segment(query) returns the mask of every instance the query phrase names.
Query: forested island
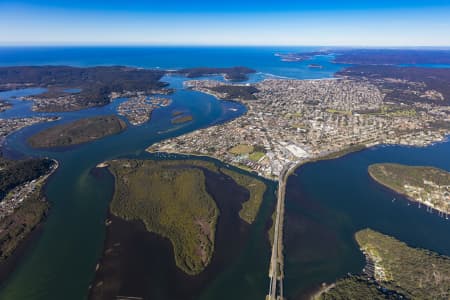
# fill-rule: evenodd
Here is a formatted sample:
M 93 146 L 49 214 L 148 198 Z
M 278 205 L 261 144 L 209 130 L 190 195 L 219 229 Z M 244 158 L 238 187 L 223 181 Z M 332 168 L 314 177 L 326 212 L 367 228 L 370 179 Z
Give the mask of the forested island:
M 236 67 L 224 68 L 198 67 L 196 68 L 186 68 L 174 71 L 172 72 L 174 73 L 183 75 L 189 78 L 193 78 L 206 76 L 217 75 L 222 75 L 226 80 L 235 81 L 244 81 L 248 79 L 248 75 L 256 72 L 256 70 L 241 66 Z
M 115 179 L 115 191 L 110 207 L 111 214 L 127 220 L 139 220 L 143 222 L 147 230 L 158 234 L 169 239 L 172 243 L 177 266 L 187 274 L 194 275 L 202 272 L 209 263 L 214 251 L 214 247 L 216 224 L 220 212 L 212 196 L 207 192 L 205 184 L 205 171 L 228 176 L 238 184 L 248 190 L 249 194 L 247 201 L 242 204 L 242 208 L 239 214 L 242 220 L 248 223 L 252 223 L 256 217 L 260 207 L 266 187 L 264 183 L 257 179 L 227 169 L 219 168 L 213 163 L 199 160 L 163 161 L 141 160 L 116 160 L 114 161 L 106 162 Z
M 450 212 L 450 173 L 440 169 L 432 167 L 420 166 L 410 166 L 388 163 L 374 164 L 369 166 L 368 171 L 371 177 L 380 184 L 396 192 L 404 195 L 413 201 L 415 201 L 437 210 L 447 216 Z
M 320 295 L 318 299 L 347 299 L 351 300 L 368 299 L 398 299 L 402 297 L 408 299 L 448 299 L 450 292 L 450 258 L 427 250 L 413 248 L 394 238 L 369 229 L 364 229 L 355 234 L 356 241 L 365 255 L 368 262 L 364 272 L 370 277 L 358 276 L 351 276 L 338 281 L 332 288 Z
M 166 93 L 170 91 L 164 88 L 168 85 L 160 81 L 166 71 L 133 68 L 120 66 L 102 67 L 89 67 L 85 68 L 66 66 L 16 66 L 12 67 L 0 67 L 0 90 L 7 90 L 34 87 L 48 88 L 45 93 L 39 95 L 25 98 L 34 101 L 33 110 L 47 112 L 73 111 L 108 104 L 113 99 L 122 96 L 132 96 L 140 92 L 145 94 L 160 93 Z
M 30 137 L 28 140 L 29 145 L 34 148 L 40 148 L 63 147 L 80 144 L 96 140 L 110 135 L 117 134 L 127 129 L 126 123 L 118 117 L 114 115 L 109 116 L 98 116 L 81 119 L 65 124 L 58 125 L 45 129 Z
M 42 188 L 51 172 L 56 169 L 57 165 L 55 161 L 47 159 L 37 159 L 9 160 L 0 156 L 0 261 L 0 265 L 10 257 L 21 243 L 36 227 L 45 217 L 49 206 L 43 194 Z

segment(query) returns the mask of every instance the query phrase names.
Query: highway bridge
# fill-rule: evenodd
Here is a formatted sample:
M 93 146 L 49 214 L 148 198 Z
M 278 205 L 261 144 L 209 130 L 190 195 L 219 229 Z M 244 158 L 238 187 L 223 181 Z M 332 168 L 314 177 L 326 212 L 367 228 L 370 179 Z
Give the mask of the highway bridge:
M 285 192 L 287 179 L 291 173 L 297 166 L 297 162 L 293 162 L 284 166 L 284 167 L 280 173 L 278 183 L 278 190 L 274 231 L 272 250 L 269 272 L 270 283 L 268 296 L 266 296 L 266 300 L 284 300 L 283 291 L 283 279 L 284 275 L 283 254 L 283 230 L 284 214 Z

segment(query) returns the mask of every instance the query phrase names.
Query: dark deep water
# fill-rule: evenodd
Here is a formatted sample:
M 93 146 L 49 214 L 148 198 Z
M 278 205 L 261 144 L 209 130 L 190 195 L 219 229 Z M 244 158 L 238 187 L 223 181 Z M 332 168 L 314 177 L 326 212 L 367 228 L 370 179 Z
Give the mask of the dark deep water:
M 370 164 L 382 162 L 394 162 L 413 165 L 431 165 L 450 171 L 450 141 L 425 148 L 420 148 L 393 146 L 383 146 L 354 153 L 338 159 L 307 164 L 301 167 L 288 180 L 286 201 L 285 269 L 286 275 L 285 286 L 288 294 L 293 299 L 299 299 L 315 285 L 325 282 L 329 283 L 349 272 L 354 273 L 360 272 L 364 264 L 364 258 L 353 238 L 354 232 L 367 227 L 392 236 L 414 247 L 426 248 L 450 256 L 450 221 L 440 217 L 435 213 L 428 213 L 424 207 L 420 208 L 415 204 L 377 184 L 368 176 L 367 169 Z
M 245 108 L 233 102 L 219 101 L 208 95 L 182 89 L 183 77 L 164 78 L 178 91 L 172 96 L 174 105 L 154 111 L 150 122 L 138 127 L 131 127 L 123 133 L 64 151 L 39 151 L 28 148 L 24 141 L 31 134 L 43 128 L 87 116 L 113 113 L 123 98 L 104 107 L 60 114 L 37 114 L 30 111 L 31 104 L 10 97 L 43 92 L 35 89 L 0 93 L 0 98 L 10 99 L 15 107 L 1 114 L 0 118 L 40 115 L 63 116 L 60 121 L 32 126 L 13 134 L 7 139 L 5 147 L 7 154 L 49 156 L 60 161 L 60 168 L 49 182 L 46 192 L 52 207 L 49 216 L 36 238 L 30 242 L 14 272 L 0 285 L 0 299 L 46 299 L 85 299 L 88 295 L 88 287 L 94 278 L 95 267 L 102 253 L 105 239 L 105 220 L 113 186 L 109 176 L 96 176 L 91 171 L 99 162 L 119 157 L 139 157 L 169 159 L 169 156 L 143 154 L 144 149 L 154 142 L 237 117 L 245 112 Z M 365 262 L 353 239 L 353 233 L 362 228 L 369 227 L 391 235 L 412 245 L 450 255 L 449 222 L 414 205 L 375 184 L 367 175 L 367 165 L 376 162 L 393 162 L 436 166 L 450 171 L 450 142 L 423 148 L 395 147 L 379 147 L 352 154 L 339 159 L 308 164 L 303 166 L 289 178 L 286 199 L 285 254 L 285 291 L 289 299 L 302 298 L 323 282 L 331 282 L 349 272 L 358 273 Z M 246 226 L 231 212 L 222 219 L 224 229 L 218 228 L 216 256 L 210 270 L 196 278 L 189 278 L 174 267 L 173 255 L 167 241 L 143 230 L 138 224 L 117 221 L 110 233 L 123 242 L 127 255 L 127 264 L 115 266 L 124 272 L 119 274 L 122 278 L 141 270 L 152 280 L 148 288 L 156 299 L 173 299 L 185 292 L 195 299 L 263 299 L 268 287 L 268 268 L 270 252 L 266 232 L 274 203 L 274 185 L 270 184 L 258 218 L 252 226 Z M 298 63 L 281 62 L 273 53 L 303 49 L 281 48 L 56 48 L 0 48 L 0 65 L 70 64 L 78 66 L 119 64 L 144 67 L 178 68 L 200 66 L 226 66 L 243 65 L 254 68 L 259 72 L 249 77 L 251 82 L 274 76 L 285 76 L 302 79 L 331 77 L 341 67 L 330 63 L 328 58 Z M 227 191 L 212 178 L 209 182 L 210 191 L 217 194 L 217 202 L 223 201 L 223 209 L 236 210 L 235 202 L 225 203 L 226 199 L 220 200 Z M 193 122 L 175 126 L 170 123 L 172 109 L 191 112 L 194 118 Z M 143 283 L 129 281 L 120 288 L 125 293 L 138 289 Z M 326 67 L 321 70 L 307 68 L 308 63 L 321 63 Z M 157 261 L 152 254 L 159 254 Z

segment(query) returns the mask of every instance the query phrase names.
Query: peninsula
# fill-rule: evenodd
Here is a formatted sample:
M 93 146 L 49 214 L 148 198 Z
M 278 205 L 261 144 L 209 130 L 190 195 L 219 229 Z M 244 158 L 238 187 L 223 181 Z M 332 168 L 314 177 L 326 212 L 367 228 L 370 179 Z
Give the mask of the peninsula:
M 127 129 L 127 126 L 125 122 L 115 115 L 110 116 L 97 116 L 78 120 L 65 124 L 58 125 L 45 129 L 30 137 L 28 140 L 29 145 L 34 148 L 40 148 L 63 147 L 80 144 L 96 140 L 110 135 L 117 134 Z
M 148 97 L 144 95 L 140 95 L 136 97 L 133 97 L 124 102 L 120 104 L 117 110 L 120 116 L 125 116 L 132 125 L 141 125 L 149 121 L 151 117 L 152 112 L 156 109 L 162 107 L 170 105 L 171 101 L 169 98 L 152 97 Z
M 369 229 L 365 229 L 355 233 L 355 239 L 366 257 L 368 264 L 364 270 L 368 277 L 360 276 L 352 276 L 338 281 L 336 285 L 318 297 L 320 299 L 348 299 L 352 300 L 363 299 L 397 299 L 401 298 L 412 299 L 448 299 L 450 288 L 450 258 L 427 250 L 413 248 L 394 238 Z
M 397 164 L 385 163 L 383 164 L 374 164 L 369 166 L 368 171 L 371 177 L 380 184 L 398 193 L 406 196 L 411 200 L 427 206 L 440 212 L 446 215 L 450 214 L 450 173 L 443 170 L 431 167 L 417 166 L 408 166 Z
M 48 211 L 49 205 L 46 201 L 42 191 L 44 185 L 48 178 L 58 166 L 57 162 L 49 159 L 27 159 L 18 161 L 5 159 L 0 156 L 0 253 L 0 264 L 9 258 L 21 243 L 36 227 L 43 219 Z

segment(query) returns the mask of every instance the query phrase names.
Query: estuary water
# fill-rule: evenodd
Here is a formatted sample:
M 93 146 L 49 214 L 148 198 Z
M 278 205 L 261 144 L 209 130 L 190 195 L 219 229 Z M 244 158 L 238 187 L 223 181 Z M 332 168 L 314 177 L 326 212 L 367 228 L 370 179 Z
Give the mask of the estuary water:
M 0 299 L 51 299 L 87 299 L 89 285 L 93 279 L 95 267 L 102 252 L 105 235 L 105 218 L 113 190 L 111 178 L 107 176 L 94 176 L 91 171 L 99 162 L 120 157 L 136 157 L 168 159 L 172 156 L 144 154 L 145 148 L 157 141 L 229 120 L 245 113 L 245 107 L 234 102 L 220 101 L 209 95 L 183 89 L 183 77 L 164 77 L 177 91 L 171 96 L 173 105 L 153 111 L 151 121 L 141 126 L 131 126 L 123 133 L 62 151 L 45 151 L 29 149 L 25 138 L 44 128 L 88 116 L 115 113 L 117 106 L 127 99 L 119 99 L 104 107 L 65 113 L 40 114 L 30 111 L 31 104 L 13 97 L 41 93 L 43 89 L 31 89 L 0 93 L 0 97 L 13 103 L 13 108 L 0 114 L 0 118 L 42 115 L 61 116 L 60 120 L 28 127 L 8 137 L 4 146 L 8 155 L 50 156 L 60 161 L 60 167 L 48 183 L 46 193 L 52 209 L 39 235 L 28 248 L 14 271 L 0 286 Z M 431 165 L 450 170 L 450 143 L 446 142 L 425 148 L 393 147 L 379 147 L 348 155 L 339 159 L 308 164 L 301 167 L 288 180 L 286 199 L 285 271 L 286 277 L 284 285 L 288 299 L 303 299 L 323 282 L 331 282 L 349 272 L 358 273 L 362 268 L 364 260 L 353 239 L 353 233 L 362 228 L 369 227 L 394 236 L 412 245 L 450 255 L 450 222 L 426 211 L 374 183 L 367 175 L 367 165 L 376 162 L 395 162 L 421 165 Z M 318 50 L 313 48 L 249 48 L 217 47 L 83 48 L 79 47 L 57 48 L 0 48 L 0 65 L 41 65 L 45 64 L 83 66 L 106 65 L 126 65 L 139 67 L 168 69 L 200 66 L 223 67 L 242 65 L 256 69 L 257 73 L 250 76 L 249 82 L 267 78 L 286 77 L 302 79 L 329 78 L 343 66 L 330 63 L 330 57 L 321 57 L 305 62 L 282 62 L 273 53 Z M 268 269 L 270 250 L 266 235 L 275 201 L 274 184 L 268 182 L 269 187 L 257 220 L 247 230 L 245 242 L 227 266 L 212 273 L 213 279 L 197 294 L 199 299 L 263 299 L 268 289 Z M 177 125 L 170 124 L 171 110 L 183 110 L 191 113 L 194 118 L 193 122 Z M 156 273 L 164 271 L 165 265 L 149 266 Z M 309 63 L 320 63 L 324 69 L 309 69 Z M 145 246 L 151 256 L 152 244 L 148 242 Z M 162 248 L 160 242 L 153 247 Z M 170 289 L 170 281 L 165 288 Z

